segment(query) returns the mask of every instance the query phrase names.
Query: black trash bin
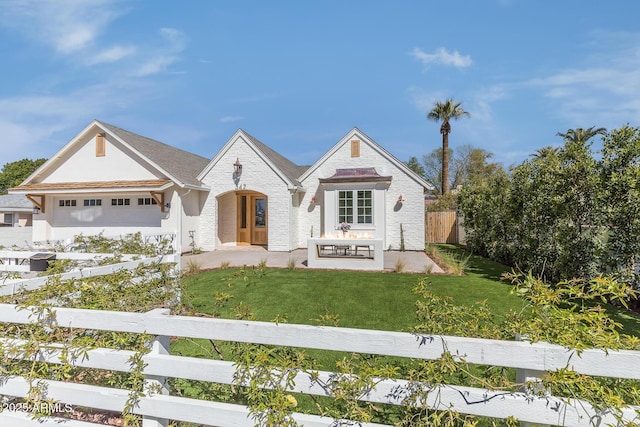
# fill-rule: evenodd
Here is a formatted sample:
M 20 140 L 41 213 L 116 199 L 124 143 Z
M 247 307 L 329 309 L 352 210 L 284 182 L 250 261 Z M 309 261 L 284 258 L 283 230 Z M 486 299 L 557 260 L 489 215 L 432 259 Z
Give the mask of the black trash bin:
M 30 257 L 30 271 L 46 271 L 49 265 L 49 262 L 56 259 L 56 254 L 52 253 L 38 253 Z

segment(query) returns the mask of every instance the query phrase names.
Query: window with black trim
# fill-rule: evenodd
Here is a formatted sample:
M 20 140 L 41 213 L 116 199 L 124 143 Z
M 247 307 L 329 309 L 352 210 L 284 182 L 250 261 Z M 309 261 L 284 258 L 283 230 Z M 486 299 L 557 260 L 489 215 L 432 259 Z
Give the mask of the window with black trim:
M 157 205 L 157 202 L 152 198 L 138 198 L 138 205 Z
M 59 201 L 59 207 L 75 207 L 76 205 L 76 200 L 70 199 L 62 199 L 60 200 Z
M 130 199 L 128 198 L 113 198 L 115 199 L 111 199 L 111 205 L 114 206 L 129 206 L 130 204 Z
M 102 200 L 100 199 L 84 199 L 84 206 L 101 206 L 102 204 Z

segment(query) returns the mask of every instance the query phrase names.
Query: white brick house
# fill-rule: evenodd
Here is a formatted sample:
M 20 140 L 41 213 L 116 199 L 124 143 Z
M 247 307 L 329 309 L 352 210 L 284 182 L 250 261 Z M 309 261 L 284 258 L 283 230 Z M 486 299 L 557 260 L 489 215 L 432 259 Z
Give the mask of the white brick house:
M 424 180 L 355 127 L 300 177 L 300 182 L 308 191 L 302 196 L 298 227 L 300 231 L 298 245 L 304 247 L 311 230 L 317 230 L 316 236 L 335 234 L 337 225 L 343 221 L 345 214 L 352 219 L 350 233 L 382 239 L 384 249 L 400 249 L 402 227 L 405 250 L 425 250 L 424 190 L 429 186 Z M 348 207 L 339 207 L 341 203 L 353 206 L 353 217 L 348 216 Z M 371 203 L 371 209 L 363 205 Z
M 69 239 L 78 233 L 114 236 L 139 231 L 148 234 L 173 232 L 178 234 L 181 247 L 186 251 L 193 238 L 197 247 L 208 251 L 231 245 L 262 245 L 273 251 L 286 251 L 307 247 L 307 238 L 336 235 L 336 226 L 343 222 L 350 223 L 352 234 L 382 239 L 384 248 L 399 249 L 402 241 L 406 250 L 424 250 L 424 191 L 428 184 L 361 131 L 355 127 L 312 166 L 298 166 L 242 130 L 238 130 L 210 161 L 201 157 L 99 121 L 94 121 L 22 184 L 9 192 L 16 194 L 24 194 L 42 211 L 33 218 L 33 241 Z
M 68 143 L 24 181 L 20 186 L 8 190 L 10 194 L 25 194 L 39 213 L 33 213 L 33 242 L 70 240 L 77 234 L 94 235 L 102 233 L 109 238 L 137 232 L 144 234 L 176 233 L 180 230 L 196 229 L 199 219 L 201 200 L 206 198 L 207 188 L 194 178 L 207 163 L 207 159 L 102 122 L 94 120 Z M 179 242 L 183 248 L 189 244 L 187 232 L 181 233 Z

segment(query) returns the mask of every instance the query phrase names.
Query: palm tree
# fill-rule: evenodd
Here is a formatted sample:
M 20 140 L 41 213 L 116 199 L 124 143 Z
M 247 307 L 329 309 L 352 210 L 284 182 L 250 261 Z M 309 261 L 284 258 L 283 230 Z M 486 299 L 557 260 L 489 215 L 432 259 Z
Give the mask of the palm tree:
M 595 126 L 591 127 L 586 129 L 580 128 L 574 129 L 568 129 L 566 133 L 562 133 L 558 132 L 557 135 L 563 137 L 565 140 L 579 143 L 584 144 L 590 139 L 596 135 L 602 135 L 606 133 L 606 128 L 595 128 Z
M 536 150 L 536 151 L 532 156 L 534 159 L 545 160 L 555 157 L 559 154 L 559 150 L 557 147 L 547 146 Z
M 441 121 L 440 133 L 442 134 L 442 195 L 449 194 L 449 157 L 448 136 L 451 130 L 450 120 L 455 120 L 463 116 L 469 116 L 469 113 L 463 110 L 461 106 L 462 103 L 455 103 L 452 97 L 446 101 L 442 102 L 436 101 L 434 107 L 427 115 L 427 119 L 432 120 L 437 122 Z

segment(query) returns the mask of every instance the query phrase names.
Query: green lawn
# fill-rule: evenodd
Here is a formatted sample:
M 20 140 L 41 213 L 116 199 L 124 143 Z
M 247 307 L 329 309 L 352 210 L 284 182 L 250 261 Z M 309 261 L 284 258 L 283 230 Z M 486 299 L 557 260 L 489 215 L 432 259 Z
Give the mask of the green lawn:
M 321 317 L 331 314 L 339 319 L 338 326 L 346 327 L 400 331 L 411 331 L 416 324 L 416 301 L 420 298 L 411 291 L 422 280 L 426 280 L 434 295 L 450 297 L 456 305 L 470 306 L 480 301 L 486 301 L 494 316 L 503 316 L 508 312 L 521 310 L 523 301 L 510 291 L 511 286 L 500 280 L 501 274 L 510 269 L 477 256 L 470 256 L 454 245 L 439 245 L 440 249 L 452 252 L 458 259 L 467 259 L 466 274 L 462 276 L 316 270 L 263 269 L 257 268 L 212 270 L 184 278 L 183 302 L 194 311 L 234 319 L 238 304 L 250 307 L 255 320 L 268 321 L 285 318 L 288 323 L 322 325 Z M 189 356 L 219 358 L 210 341 L 203 340 L 180 339 L 172 343 L 171 353 Z M 316 369 L 336 370 L 336 362 L 348 355 L 325 350 L 305 350 L 308 360 L 313 360 Z M 175 384 L 182 395 L 203 398 L 213 398 L 217 392 L 210 384 L 186 383 Z M 640 323 L 637 316 L 625 311 L 608 308 L 615 319 L 624 325 L 626 333 L 639 335 Z M 400 375 L 416 365 L 414 360 L 380 357 L 376 362 L 393 364 L 401 369 Z M 379 422 L 396 423 L 397 407 L 377 413 L 375 421 Z M 307 396 L 298 395 L 299 408 L 303 413 L 316 411 L 314 400 Z M 219 341 L 216 345 L 226 361 L 232 359 L 232 345 Z M 224 294 L 231 298 L 224 304 L 217 303 L 217 298 Z M 492 425 L 488 421 L 480 424 Z M 516 375 L 511 369 L 510 376 Z
M 500 316 L 511 310 L 521 309 L 522 301 L 509 292 L 511 286 L 498 280 L 505 267 L 478 257 L 470 257 L 467 274 L 459 276 L 295 269 L 262 269 L 249 267 L 244 270 L 239 268 L 213 270 L 185 278 L 183 300 L 196 312 L 205 313 L 225 318 L 234 318 L 238 304 L 249 307 L 255 320 L 272 321 L 285 318 L 288 323 L 334 326 L 331 321 L 322 322 L 321 317 L 338 318 L 337 326 L 410 332 L 416 324 L 416 301 L 420 298 L 411 291 L 422 280 L 426 279 L 435 295 L 451 297 L 456 305 L 471 305 L 485 299 L 495 316 Z M 198 357 L 218 357 L 207 340 L 188 340 L 180 339 L 172 344 L 172 353 Z M 341 356 L 325 351 L 308 351 L 326 369 L 333 369 L 336 358 Z M 223 305 L 217 304 L 215 296 L 221 293 L 229 295 L 230 299 Z M 227 344 L 219 345 L 226 358 L 230 357 Z M 460 251 L 455 247 L 442 247 L 449 250 Z
M 452 297 L 456 304 L 469 305 L 485 299 L 498 316 L 511 309 L 518 309 L 521 305 L 520 299 L 509 293 L 509 285 L 499 281 L 499 275 L 505 268 L 478 258 L 470 259 L 470 270 L 465 276 L 458 276 L 317 270 L 265 269 L 261 277 L 258 270 L 251 268 L 246 269 L 250 284 L 245 283 L 239 269 L 212 270 L 185 279 L 185 298 L 196 311 L 231 318 L 235 317 L 233 308 L 241 302 L 248 305 L 257 320 L 271 321 L 279 317 L 285 317 L 288 323 L 319 324 L 318 318 L 328 313 L 339 317 L 339 326 L 346 327 L 402 331 L 409 331 L 415 324 L 415 303 L 418 298 L 411 290 L 425 277 L 435 294 Z M 222 292 L 233 295 L 225 307 L 216 306 L 215 292 Z

